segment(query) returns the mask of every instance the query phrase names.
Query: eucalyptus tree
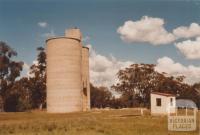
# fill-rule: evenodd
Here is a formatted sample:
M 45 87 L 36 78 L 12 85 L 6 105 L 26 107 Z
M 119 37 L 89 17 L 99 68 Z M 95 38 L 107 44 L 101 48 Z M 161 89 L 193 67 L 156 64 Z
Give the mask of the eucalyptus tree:
M 139 106 L 144 106 L 149 107 L 150 105 L 150 93 L 153 91 L 165 92 L 170 93 L 177 94 L 175 95 L 179 96 L 185 92 L 183 91 L 192 88 L 187 84 L 183 83 L 184 77 L 185 76 L 180 76 L 174 77 L 164 73 L 157 72 L 155 69 L 155 65 L 153 64 L 133 64 L 128 67 L 119 71 L 117 74 L 119 81 L 119 82 L 111 87 L 114 90 L 122 94 L 121 98 L 126 102 L 126 106 L 128 107 Z
M 46 53 L 44 48 L 42 47 L 38 47 L 37 49 L 38 53 L 36 61 L 30 68 L 30 75 L 29 79 L 30 83 L 31 99 L 32 107 L 35 108 L 41 108 L 45 107 L 46 101 Z
M 94 108 L 98 108 L 113 107 L 109 105 L 111 105 L 112 96 L 112 93 L 109 91 L 107 87 L 96 87 L 91 84 L 90 83 L 91 98 L 91 107 Z
M 10 47 L 7 43 L 0 41 L 0 95 L 2 99 L 2 104 L 4 104 L 6 100 L 9 96 L 10 91 L 16 79 L 16 78 L 20 76 L 20 72 L 22 71 L 23 67 L 23 62 L 20 61 L 18 62 L 12 59 L 17 56 L 17 52 Z M 4 106 L 5 105 L 0 105 L 0 106 Z

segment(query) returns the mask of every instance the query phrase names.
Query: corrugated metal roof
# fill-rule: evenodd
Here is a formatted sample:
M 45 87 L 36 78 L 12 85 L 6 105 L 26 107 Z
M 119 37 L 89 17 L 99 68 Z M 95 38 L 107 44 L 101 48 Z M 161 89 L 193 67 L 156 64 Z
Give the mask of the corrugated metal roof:
M 170 97 L 171 96 L 175 97 L 175 95 L 173 94 L 167 93 L 155 92 L 151 92 L 151 94 L 154 94 L 164 96 Z

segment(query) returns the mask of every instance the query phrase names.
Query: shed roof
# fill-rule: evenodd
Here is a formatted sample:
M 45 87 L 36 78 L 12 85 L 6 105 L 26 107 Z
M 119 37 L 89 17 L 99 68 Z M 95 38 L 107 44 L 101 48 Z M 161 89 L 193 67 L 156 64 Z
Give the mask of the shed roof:
M 171 96 L 175 97 L 175 95 L 173 94 L 167 93 L 155 92 L 151 92 L 151 94 L 154 94 L 168 97 L 173 97 Z

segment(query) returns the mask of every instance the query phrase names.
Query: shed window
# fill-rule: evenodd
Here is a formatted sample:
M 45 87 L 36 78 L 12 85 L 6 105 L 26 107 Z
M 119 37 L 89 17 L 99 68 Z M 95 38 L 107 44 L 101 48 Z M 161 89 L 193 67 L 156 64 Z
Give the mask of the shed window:
M 157 106 L 161 106 L 161 98 L 156 98 L 156 104 Z

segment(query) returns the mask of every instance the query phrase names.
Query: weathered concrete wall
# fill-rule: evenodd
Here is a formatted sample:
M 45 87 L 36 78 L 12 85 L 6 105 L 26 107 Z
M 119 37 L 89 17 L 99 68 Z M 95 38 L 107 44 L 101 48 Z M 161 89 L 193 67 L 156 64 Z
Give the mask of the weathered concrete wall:
M 70 38 L 66 37 L 61 37 L 49 39 L 47 41 L 47 112 L 56 113 L 61 113 L 78 111 L 82 111 L 82 81 L 81 77 L 82 69 L 81 71 L 82 58 L 81 60 L 82 46 L 80 45 L 81 35 L 80 30 L 79 30 L 74 29 L 76 30 L 74 30 L 77 35 L 73 35 L 73 30 L 71 30 L 70 35 L 69 33 Z
M 90 110 L 90 87 L 89 72 L 89 48 L 85 47 L 82 47 L 82 76 L 83 92 L 83 111 Z
M 82 37 L 80 30 L 75 28 L 76 29 L 70 29 L 65 32 L 65 37 L 59 37 L 48 39 L 46 42 L 47 46 L 47 112 L 54 113 L 61 113 L 79 111 L 85 111 L 90 109 L 90 91 L 89 68 L 89 48 L 85 47 L 82 47 L 81 39 Z

